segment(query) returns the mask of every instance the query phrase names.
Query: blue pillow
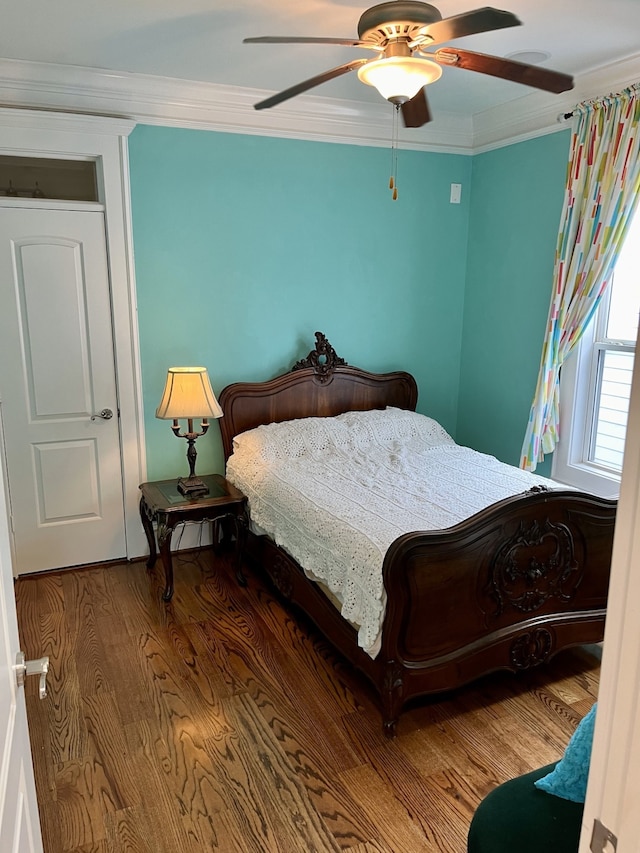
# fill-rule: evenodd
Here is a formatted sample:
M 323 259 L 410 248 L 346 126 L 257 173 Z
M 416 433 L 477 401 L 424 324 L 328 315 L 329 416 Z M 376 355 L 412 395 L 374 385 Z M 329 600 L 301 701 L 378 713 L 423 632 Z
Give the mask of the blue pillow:
M 597 703 L 580 722 L 569 742 L 562 758 L 551 772 L 534 783 L 535 787 L 548 793 L 573 802 L 580 803 L 585 802 Z

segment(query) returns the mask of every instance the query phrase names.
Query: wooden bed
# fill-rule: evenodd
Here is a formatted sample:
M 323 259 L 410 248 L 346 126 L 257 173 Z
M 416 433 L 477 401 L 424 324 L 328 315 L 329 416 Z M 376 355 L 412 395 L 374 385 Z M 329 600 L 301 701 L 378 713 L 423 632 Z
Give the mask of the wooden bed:
M 369 678 L 380 696 L 385 734 L 393 737 L 401 708 L 414 697 L 450 690 L 495 670 L 521 671 L 544 663 L 563 648 L 600 641 L 603 635 L 616 507 L 616 502 L 573 491 L 534 490 L 502 501 L 447 530 L 406 533 L 395 540 L 386 554 L 382 570 L 387 599 L 381 650 L 374 660 L 357 644 L 357 630 L 343 618 L 318 585 L 308 579 L 296 561 L 267 537 L 248 534 L 247 555 L 261 565 L 282 595 L 306 612 L 331 643 L 355 666 Z M 339 358 L 323 334 L 317 332 L 315 348 L 288 373 L 262 383 L 237 383 L 226 387 L 219 396 L 224 415 L 220 422 L 226 459 L 231 455 L 234 436 L 258 425 L 312 416 L 334 416 L 350 410 L 383 409 L 386 405 L 415 411 L 418 387 L 409 373 L 373 374 L 351 366 Z

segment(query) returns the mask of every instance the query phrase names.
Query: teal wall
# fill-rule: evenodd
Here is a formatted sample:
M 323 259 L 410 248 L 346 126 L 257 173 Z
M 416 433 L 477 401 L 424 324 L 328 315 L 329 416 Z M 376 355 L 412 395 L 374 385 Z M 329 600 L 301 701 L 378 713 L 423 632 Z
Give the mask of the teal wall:
M 341 357 L 372 371 L 407 369 L 415 375 L 420 389 L 419 410 L 431 414 L 453 433 L 457 423 L 472 162 L 466 156 L 399 151 L 399 200 L 392 202 L 388 186 L 390 155 L 387 149 L 138 125 L 129 139 L 133 227 L 148 468 L 150 480 L 186 472 L 186 443 L 173 438 L 169 424 L 154 418 L 169 365 L 207 365 L 216 393 L 232 381 L 265 379 L 285 370 L 312 348 L 314 331 L 323 330 Z M 223 471 L 219 431 L 215 426 L 198 443 L 198 471 Z M 462 183 L 462 204 L 449 204 L 450 183 Z
M 459 441 L 517 466 L 535 387 L 551 292 L 555 249 L 564 195 L 570 130 L 558 132 L 475 156 L 473 160 L 466 285 L 456 437 Z M 551 460 L 549 456 L 538 469 L 538 473 L 549 474 Z
M 172 437 L 169 425 L 154 418 L 168 365 L 205 364 L 217 392 L 232 381 L 265 379 L 285 370 L 312 347 L 314 330 L 322 330 L 347 361 L 374 371 L 406 369 L 415 374 L 420 390 L 418 409 L 439 419 L 458 441 L 516 465 L 518 461 L 536 379 L 550 293 L 555 245 L 563 198 L 570 131 L 566 130 L 471 157 L 399 151 L 399 200 L 393 203 L 388 187 L 390 153 L 385 149 L 138 125 L 130 138 L 131 186 L 148 469 L 148 478 L 171 477 L 186 469 L 185 443 Z M 198 441 L 198 471 L 224 470 L 218 429 Z M 462 205 L 449 204 L 450 183 L 462 183 Z M 550 458 L 538 471 L 549 473 Z

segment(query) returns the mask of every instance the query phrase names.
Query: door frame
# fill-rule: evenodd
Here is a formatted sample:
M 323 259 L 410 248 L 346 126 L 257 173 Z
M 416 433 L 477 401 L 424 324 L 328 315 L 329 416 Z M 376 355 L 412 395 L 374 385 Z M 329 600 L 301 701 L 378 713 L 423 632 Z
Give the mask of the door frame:
M 139 483 L 146 481 L 146 463 L 136 295 L 131 222 L 128 147 L 128 137 L 135 126 L 135 122 L 123 119 L 6 108 L 0 108 L 0 155 L 38 157 L 75 160 L 92 160 L 96 162 L 99 200 L 104 206 L 107 256 L 109 268 L 117 393 L 120 412 L 120 428 L 126 555 L 129 560 L 144 555 L 147 546 L 139 515 Z

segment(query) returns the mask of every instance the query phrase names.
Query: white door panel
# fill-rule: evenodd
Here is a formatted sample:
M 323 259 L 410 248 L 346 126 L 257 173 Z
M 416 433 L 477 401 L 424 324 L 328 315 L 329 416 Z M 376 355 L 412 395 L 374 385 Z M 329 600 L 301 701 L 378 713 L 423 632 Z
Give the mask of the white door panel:
M 119 558 L 126 556 L 119 428 L 104 221 L 102 211 L 19 209 L 0 209 L 0 333 L 4 352 L 0 367 L 0 397 L 3 402 L 7 466 L 16 567 L 19 574 Z M 114 414 L 109 420 L 96 415 L 107 408 Z
M 38 512 L 40 525 L 49 524 L 81 518 L 100 518 L 100 507 L 98 485 L 98 454 L 97 441 L 93 440 L 62 442 L 50 442 L 33 446 L 33 458 L 35 473 L 34 480 L 39 487 L 38 496 Z M 67 489 L 60 488 L 60 483 L 68 481 L 67 472 L 74 470 L 73 481 Z
M 29 242 L 15 242 L 13 248 L 16 271 L 16 290 L 20 300 L 20 320 L 28 388 L 31 420 L 76 414 L 88 414 L 91 406 L 91 383 L 86 322 L 87 298 L 83 273 L 82 244 L 56 241 L 51 238 L 32 238 Z M 50 381 L 51 375 L 65 373 L 65 385 Z M 47 286 L 54 269 L 57 277 L 55 288 Z M 65 338 L 63 347 L 58 344 L 61 334 Z
M 3 853 L 35 853 L 42 850 L 42 844 L 35 793 L 32 767 L 28 766 L 31 759 L 26 722 L 21 719 L 26 712 L 21 706 L 20 715 L 20 724 L 8 732 L 12 739 L 12 752 L 9 763 L 9 774 L 12 782 L 6 787 L 4 807 L 0 829 L 0 842 Z M 24 697 L 19 701 L 24 707 Z

